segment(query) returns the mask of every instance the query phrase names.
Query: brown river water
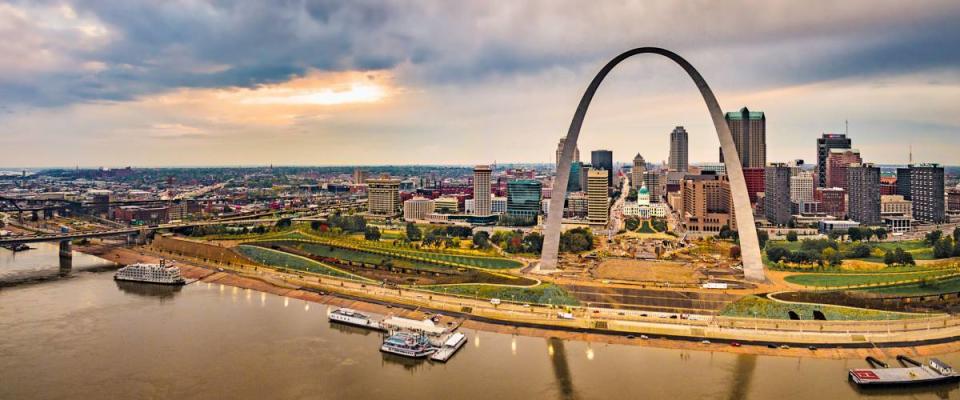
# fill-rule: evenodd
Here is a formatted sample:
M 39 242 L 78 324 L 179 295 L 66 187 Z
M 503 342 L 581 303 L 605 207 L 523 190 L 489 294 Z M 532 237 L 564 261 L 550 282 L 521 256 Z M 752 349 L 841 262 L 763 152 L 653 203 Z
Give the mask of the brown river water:
M 960 398 L 957 384 L 927 388 L 860 391 L 846 381 L 846 370 L 866 366 L 862 360 L 832 360 L 760 356 L 567 341 L 464 330 L 471 341 L 446 364 L 407 360 L 378 352 L 381 334 L 329 323 L 326 318 L 327 306 L 244 289 L 200 282 L 180 288 L 114 282 L 111 270 L 97 267 L 111 263 L 76 253 L 70 270 L 58 267 L 57 246 L 37 244 L 38 249 L 15 254 L 0 248 L 0 280 L 21 282 L 0 287 L 0 399 L 259 399 L 623 399 L 777 399 L 914 398 L 921 399 Z M 940 357 L 946 362 L 960 367 L 960 353 Z

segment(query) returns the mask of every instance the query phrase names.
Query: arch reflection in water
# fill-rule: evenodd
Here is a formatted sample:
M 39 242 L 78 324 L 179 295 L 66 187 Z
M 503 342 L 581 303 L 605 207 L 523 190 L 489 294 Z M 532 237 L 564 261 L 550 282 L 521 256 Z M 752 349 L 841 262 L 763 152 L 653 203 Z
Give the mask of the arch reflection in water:
M 560 399 L 575 399 L 579 398 L 574 387 L 565 349 L 565 343 L 560 339 L 554 337 L 547 339 L 547 345 L 548 353 L 553 371 L 560 393 Z
M 115 280 L 118 289 L 122 292 L 128 294 L 146 297 L 155 297 L 164 300 L 171 299 L 181 292 L 183 285 L 162 285 L 127 281 Z

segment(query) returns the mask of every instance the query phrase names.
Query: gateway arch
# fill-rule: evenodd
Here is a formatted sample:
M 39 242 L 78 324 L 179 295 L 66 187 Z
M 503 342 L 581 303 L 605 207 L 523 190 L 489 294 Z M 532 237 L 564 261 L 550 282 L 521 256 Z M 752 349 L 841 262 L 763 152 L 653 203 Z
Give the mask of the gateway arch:
M 624 60 L 638 54 L 656 54 L 669 58 L 685 70 L 696 85 L 702 95 L 712 119 L 719 138 L 732 193 L 734 210 L 741 246 L 741 255 L 743 262 L 745 277 L 750 280 L 759 281 L 764 279 L 764 274 L 759 245 L 754 219 L 741 164 L 731 133 L 716 98 L 698 71 L 688 62 L 678 55 L 665 49 L 654 47 L 642 47 L 627 51 L 619 55 L 606 64 L 593 79 L 584 94 L 575 112 L 566 137 L 557 169 L 556 179 L 553 185 L 552 199 L 565 199 L 573 154 L 584 118 L 591 101 L 601 83 L 611 70 Z M 555 270 L 557 265 L 564 201 L 551 201 L 549 206 L 541 261 L 539 267 L 541 271 L 547 272 Z

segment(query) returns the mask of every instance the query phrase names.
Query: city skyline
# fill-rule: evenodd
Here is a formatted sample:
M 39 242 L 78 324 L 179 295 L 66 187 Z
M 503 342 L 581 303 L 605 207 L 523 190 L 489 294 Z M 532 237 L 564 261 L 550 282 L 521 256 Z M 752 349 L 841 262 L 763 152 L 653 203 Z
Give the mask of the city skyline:
M 356 4 L 261 7 L 251 3 L 216 5 L 189 2 L 175 5 L 125 3 L 121 8 L 76 2 L 52 4 L 10 2 L 0 7 L 0 21 L 24 40 L 9 44 L 11 57 L 0 64 L 0 91 L 6 100 L 0 107 L 0 146 L 39 150 L 7 154 L 4 167 L 97 166 L 457 164 L 547 162 L 554 158 L 554 144 L 569 122 L 567 113 L 598 64 L 621 49 L 647 43 L 659 44 L 684 54 L 724 96 L 722 106 L 727 113 L 745 106 L 768 114 L 768 161 L 815 158 L 811 143 L 823 133 L 848 131 L 860 150 L 878 164 L 907 164 L 910 145 L 916 162 L 950 163 L 960 144 L 952 140 L 960 124 L 950 105 L 960 102 L 956 19 L 960 6 L 946 2 L 917 7 L 897 3 L 845 4 L 811 8 L 779 2 L 760 5 L 767 20 L 732 29 L 701 23 L 710 15 L 728 16 L 739 8 L 728 5 L 639 5 L 628 11 L 618 4 L 586 7 L 576 4 L 514 5 L 472 4 L 459 12 L 442 3 L 384 7 Z M 655 163 L 667 159 L 669 128 L 682 124 L 690 133 L 690 161 L 715 161 L 717 144 L 689 84 L 664 62 L 626 63 L 594 108 L 581 149 L 614 149 L 616 162 L 625 162 L 642 147 L 646 159 Z M 259 14 L 298 21 L 289 26 L 264 29 Z M 592 25 L 602 19 L 617 35 L 595 34 Z M 683 20 L 690 30 L 661 32 Z M 445 13 L 449 18 L 423 19 L 428 12 Z M 450 31 L 442 40 L 425 32 Z M 567 26 L 562 34 L 541 26 Z M 637 14 L 652 23 L 634 24 Z M 213 26 L 224 34 L 209 38 Z M 540 24 L 521 29 L 530 19 Z

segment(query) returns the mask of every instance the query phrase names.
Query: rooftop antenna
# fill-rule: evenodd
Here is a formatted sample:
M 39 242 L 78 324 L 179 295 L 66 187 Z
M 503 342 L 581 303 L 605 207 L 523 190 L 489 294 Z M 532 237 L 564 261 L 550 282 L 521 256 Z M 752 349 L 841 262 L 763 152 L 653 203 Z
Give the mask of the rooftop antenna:
M 908 161 L 909 159 L 909 164 L 913 165 L 912 156 L 912 142 L 909 146 L 909 156 Z
M 849 132 L 849 125 L 848 120 L 845 120 L 845 136 L 848 136 Z

